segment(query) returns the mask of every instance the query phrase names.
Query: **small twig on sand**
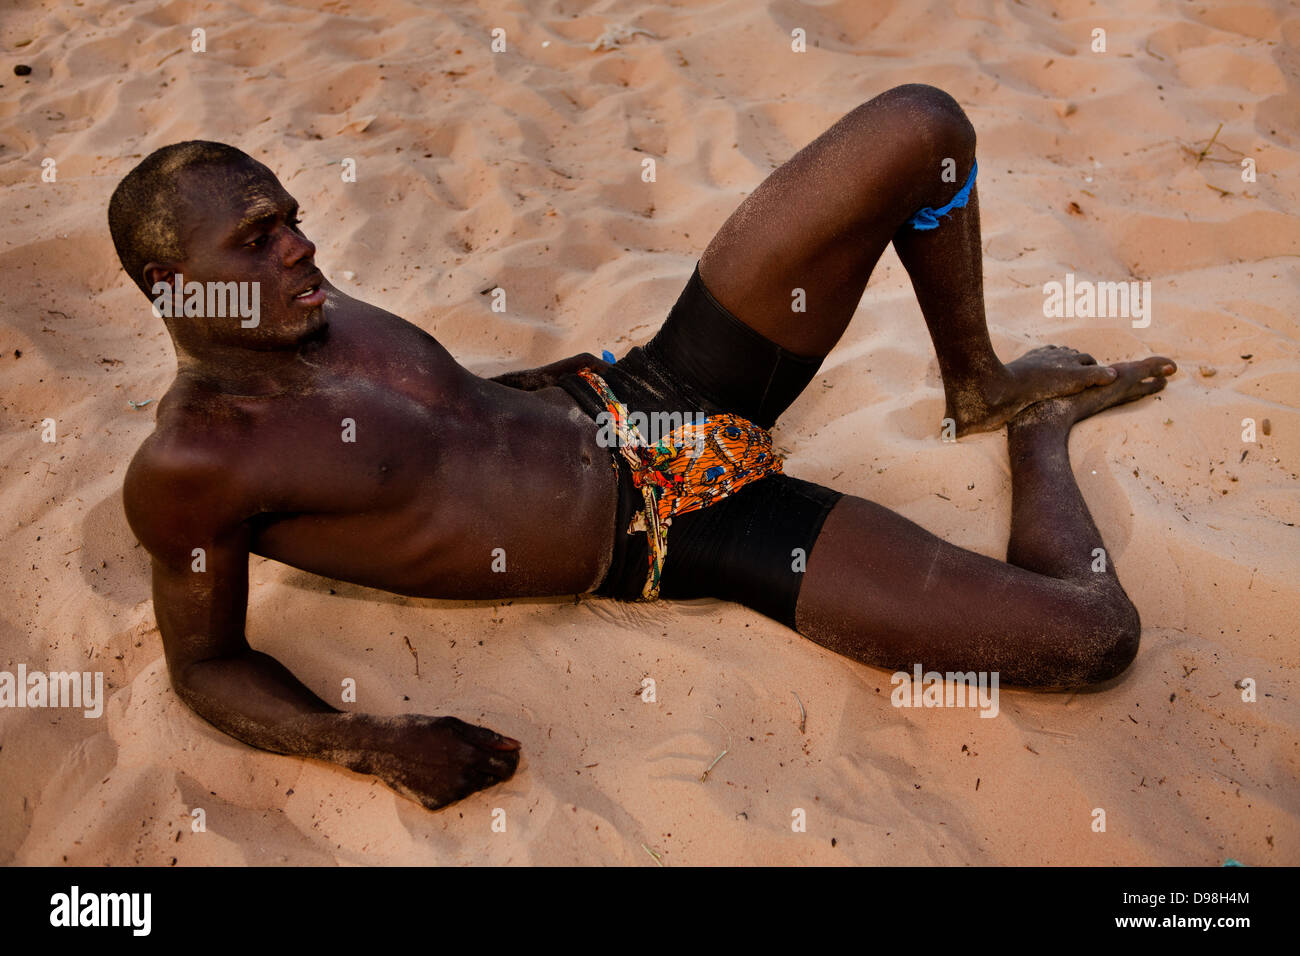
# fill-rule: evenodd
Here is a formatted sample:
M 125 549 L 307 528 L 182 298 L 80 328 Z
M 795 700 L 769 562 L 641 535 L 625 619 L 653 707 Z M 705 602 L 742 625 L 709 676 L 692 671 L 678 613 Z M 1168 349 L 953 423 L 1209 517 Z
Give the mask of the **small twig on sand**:
M 797 693 L 792 691 L 792 693 L 795 697 L 800 709 L 801 717 L 799 728 L 802 735 L 805 731 L 806 721 L 806 711 Z
M 1057 731 L 1041 727 L 1039 728 L 1031 728 L 1037 732 L 1063 739 L 1075 739 L 1076 735 L 1067 732 Z
M 410 641 L 408 636 L 404 635 L 403 638 L 407 646 L 415 661 L 415 677 L 420 678 L 418 654 Z
M 728 739 L 727 748 L 720 753 L 703 773 L 700 778 L 700 782 L 704 782 L 708 775 L 720 760 L 729 752 L 731 744 L 731 735 L 729 730 L 720 721 L 708 715 L 702 715 L 709 719 L 718 723 L 728 733 Z
M 1205 158 L 1217 139 L 1217 137 L 1222 128 L 1223 123 L 1221 122 L 1205 148 L 1198 154 L 1197 165 Z
M 664 865 L 658 853 L 651 849 L 642 842 L 641 847 L 646 852 L 654 859 L 658 866 L 663 867 Z

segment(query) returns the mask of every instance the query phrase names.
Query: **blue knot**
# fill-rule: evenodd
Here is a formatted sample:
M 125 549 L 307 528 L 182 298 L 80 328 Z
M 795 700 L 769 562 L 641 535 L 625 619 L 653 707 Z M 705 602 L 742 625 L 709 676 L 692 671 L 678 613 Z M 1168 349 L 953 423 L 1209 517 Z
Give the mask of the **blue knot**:
M 616 359 L 613 353 L 608 350 L 602 350 L 602 360 L 609 364 L 616 364 Z
M 976 178 L 977 164 L 973 161 L 971 170 L 967 180 L 961 189 L 949 203 L 937 209 L 926 207 L 919 210 L 909 221 L 909 225 L 919 231 L 926 231 L 936 229 L 939 224 L 939 217 L 946 215 L 953 210 L 966 207 Z

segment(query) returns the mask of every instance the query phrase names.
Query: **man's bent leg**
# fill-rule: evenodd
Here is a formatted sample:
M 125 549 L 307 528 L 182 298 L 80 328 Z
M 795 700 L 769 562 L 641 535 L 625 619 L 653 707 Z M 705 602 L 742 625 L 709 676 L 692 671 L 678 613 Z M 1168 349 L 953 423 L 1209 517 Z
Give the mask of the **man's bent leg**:
M 1042 350 L 1006 367 L 997 359 L 988 336 L 983 302 L 978 200 L 973 188 L 966 207 L 951 210 L 935 229 L 919 232 L 907 223 L 921 207 L 942 208 L 959 192 L 974 168 L 975 132 L 953 98 L 930 86 L 910 85 L 892 89 L 852 111 L 769 176 L 724 224 L 702 255 L 699 272 L 706 287 L 728 311 L 771 341 L 797 355 L 820 358 L 828 353 L 847 327 L 878 259 L 891 240 L 911 277 L 936 350 L 958 434 L 994 427 L 1031 402 L 1110 381 L 1113 376 L 1084 355 L 1064 349 Z
M 908 672 L 919 662 L 926 670 L 999 672 L 1001 682 L 1030 686 L 1071 686 L 1110 678 L 1121 672 L 1135 656 L 1140 633 L 1138 615 L 1123 590 L 1071 472 L 1067 450 L 1067 435 L 1074 422 L 1106 408 L 1162 389 L 1174 363 L 1160 357 L 1118 365 L 1115 383 L 1037 405 L 1018 416 L 1008 428 L 1013 487 L 1012 525 L 1007 564 L 952 545 L 883 507 L 853 496 L 841 499 L 826 519 L 801 589 L 796 619 L 799 632 L 834 651 L 875 666 Z

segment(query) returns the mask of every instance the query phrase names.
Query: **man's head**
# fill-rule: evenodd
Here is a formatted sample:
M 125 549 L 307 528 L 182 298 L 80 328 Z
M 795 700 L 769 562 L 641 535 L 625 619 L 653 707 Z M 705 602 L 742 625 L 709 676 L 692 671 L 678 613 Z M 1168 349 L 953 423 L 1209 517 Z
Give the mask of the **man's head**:
M 239 316 L 187 315 L 178 307 L 166 321 L 175 339 L 193 350 L 208 342 L 258 349 L 290 348 L 324 324 L 321 293 L 299 298 L 301 292 L 325 282 L 313 263 L 315 247 L 298 229 L 298 205 L 267 168 L 233 146 L 209 141 L 188 141 L 157 149 L 130 171 L 114 191 L 107 210 L 110 230 L 123 269 L 151 300 L 157 301 L 156 283 L 171 285 L 179 274 L 185 283 L 256 283 L 260 313 L 256 326 L 246 328 Z

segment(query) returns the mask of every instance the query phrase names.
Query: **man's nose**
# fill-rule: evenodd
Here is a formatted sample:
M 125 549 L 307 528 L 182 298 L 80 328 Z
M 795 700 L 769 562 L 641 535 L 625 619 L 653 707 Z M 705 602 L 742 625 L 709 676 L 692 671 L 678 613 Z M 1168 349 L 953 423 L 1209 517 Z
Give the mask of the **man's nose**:
M 290 230 L 284 261 L 286 266 L 291 266 L 302 259 L 315 257 L 316 245 L 304 236 Z

